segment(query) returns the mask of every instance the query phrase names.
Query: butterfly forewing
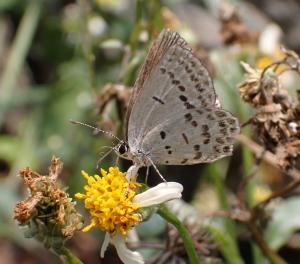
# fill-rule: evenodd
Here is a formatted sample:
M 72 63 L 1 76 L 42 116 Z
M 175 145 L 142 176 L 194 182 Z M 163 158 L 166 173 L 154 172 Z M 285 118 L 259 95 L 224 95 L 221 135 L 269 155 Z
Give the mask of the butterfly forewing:
M 148 68 L 144 65 L 141 72 L 147 77 L 138 76 L 141 86 L 135 86 L 134 97 L 130 111 L 128 123 L 128 142 L 131 150 L 139 150 L 147 154 L 155 164 L 191 164 L 212 161 L 232 153 L 232 137 L 239 132 L 237 120 L 229 113 L 220 108 L 216 103 L 216 96 L 211 79 L 206 69 L 192 53 L 182 38 L 169 31 L 164 31 L 163 36 L 160 34 L 160 42 L 167 38 L 168 45 L 164 46 L 163 52 L 156 57 L 154 61 L 149 59 L 152 63 Z M 161 47 L 162 43 L 156 42 L 154 47 Z
M 133 90 L 128 107 L 125 124 L 126 126 L 125 131 L 126 135 L 126 139 L 128 139 L 128 128 L 127 130 L 130 115 L 131 115 L 132 108 L 136 101 L 138 93 L 142 90 L 144 90 L 146 80 L 152 75 L 152 71 L 156 65 L 160 63 L 161 59 L 169 48 L 175 45 L 179 46 L 186 49 L 191 49 L 187 45 L 186 41 L 182 38 L 180 36 L 178 33 L 170 31 L 169 29 L 164 29 L 159 35 L 158 37 L 152 44 L 145 59 L 143 66 L 141 68 L 134 86 Z

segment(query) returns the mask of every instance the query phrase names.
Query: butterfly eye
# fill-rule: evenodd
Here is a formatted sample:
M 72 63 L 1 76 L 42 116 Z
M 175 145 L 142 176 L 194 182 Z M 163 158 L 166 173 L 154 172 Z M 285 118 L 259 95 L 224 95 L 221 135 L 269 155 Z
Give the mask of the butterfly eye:
M 125 154 L 128 150 L 128 147 L 126 143 L 123 143 L 119 146 L 118 151 L 121 155 Z

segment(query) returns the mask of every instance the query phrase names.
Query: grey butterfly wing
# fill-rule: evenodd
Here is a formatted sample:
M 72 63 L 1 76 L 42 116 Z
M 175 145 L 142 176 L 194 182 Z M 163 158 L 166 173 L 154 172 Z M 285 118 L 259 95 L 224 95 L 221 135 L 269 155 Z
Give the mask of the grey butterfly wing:
M 210 162 L 232 154 L 233 135 L 239 132 L 237 119 L 233 117 L 230 113 L 218 108 L 196 108 L 184 112 L 170 119 L 166 120 L 148 132 L 142 143 L 142 148 L 154 164 L 167 164 L 180 165 Z
M 216 101 L 216 97 L 211 78 L 205 68 L 186 46 L 177 45 L 176 41 L 166 49 L 157 64 L 153 66 L 138 93 L 132 107 L 128 122 L 128 142 L 131 149 L 136 150 L 140 150 L 144 153 L 147 153 L 154 163 L 161 164 L 181 164 L 184 159 L 190 162 L 186 164 L 197 163 L 214 160 L 224 156 L 224 153 L 216 153 L 213 149 L 213 144 L 209 144 L 203 149 L 208 153 L 215 153 L 216 157 L 202 158 L 198 160 L 194 159 L 195 153 L 192 146 L 202 144 L 200 125 L 202 121 L 204 125 L 212 127 L 219 121 L 223 122 L 220 116 L 209 122 L 206 120 L 204 115 L 195 116 L 195 111 L 207 110 L 207 112 L 217 110 L 221 113 L 226 113 L 226 118 L 231 118 L 232 116 L 217 106 Z M 232 137 L 238 132 L 238 125 L 236 119 L 233 118 L 235 129 L 231 131 L 226 131 L 228 140 L 223 143 L 228 145 L 232 141 Z M 172 152 L 172 159 L 165 160 L 166 146 L 174 145 L 179 144 Z M 161 131 L 169 133 L 168 141 L 160 142 L 161 136 Z M 182 134 L 188 137 L 188 144 L 183 148 L 179 148 L 182 144 Z M 199 124 L 199 128 L 192 126 L 187 126 L 186 120 L 192 115 L 191 124 Z M 213 142 L 219 135 L 214 138 L 212 132 L 210 136 Z M 226 155 L 230 155 L 232 147 L 230 147 Z M 228 123 L 224 123 L 226 127 Z M 182 38 L 180 43 L 183 43 Z M 181 141 L 175 141 L 181 139 Z
M 126 139 L 128 139 L 128 129 L 129 118 L 131 114 L 132 108 L 137 98 L 140 91 L 144 90 L 146 82 L 152 74 L 153 69 L 160 61 L 165 52 L 171 47 L 175 44 L 183 48 L 188 49 L 186 41 L 180 37 L 178 33 L 170 31 L 169 29 L 164 29 L 159 35 L 157 39 L 153 42 L 148 52 L 144 63 L 141 68 L 136 81 L 134 85 L 131 97 L 128 106 L 125 122 L 125 127 Z

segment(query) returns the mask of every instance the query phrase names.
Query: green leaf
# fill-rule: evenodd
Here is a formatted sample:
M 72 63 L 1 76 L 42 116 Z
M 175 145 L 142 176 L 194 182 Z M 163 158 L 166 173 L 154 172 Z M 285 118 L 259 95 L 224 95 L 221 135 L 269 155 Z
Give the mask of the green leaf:
M 221 228 L 214 226 L 207 226 L 208 231 L 212 234 L 214 239 L 217 243 L 218 244 L 223 255 L 227 262 L 227 263 L 234 264 L 240 264 L 244 263 L 236 249 L 235 242 L 229 234 L 225 233 Z
M 299 212 L 300 204 L 300 197 L 291 197 L 280 202 L 279 206 L 278 206 L 274 212 L 271 220 L 266 230 L 266 239 L 270 246 L 272 248 L 276 250 L 283 246 L 287 241 L 291 235 L 291 234 L 300 229 L 300 216 Z

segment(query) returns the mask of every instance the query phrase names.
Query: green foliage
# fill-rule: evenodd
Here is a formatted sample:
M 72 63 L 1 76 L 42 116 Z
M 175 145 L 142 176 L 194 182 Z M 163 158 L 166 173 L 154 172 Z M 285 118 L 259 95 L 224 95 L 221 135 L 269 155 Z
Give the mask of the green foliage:
M 300 218 L 299 211 L 300 201 L 299 197 L 291 197 L 286 199 L 279 202 L 274 211 L 272 215 L 271 221 L 269 222 L 265 233 L 266 239 L 271 247 L 276 250 L 280 249 L 288 240 L 292 234 L 300 229 Z

